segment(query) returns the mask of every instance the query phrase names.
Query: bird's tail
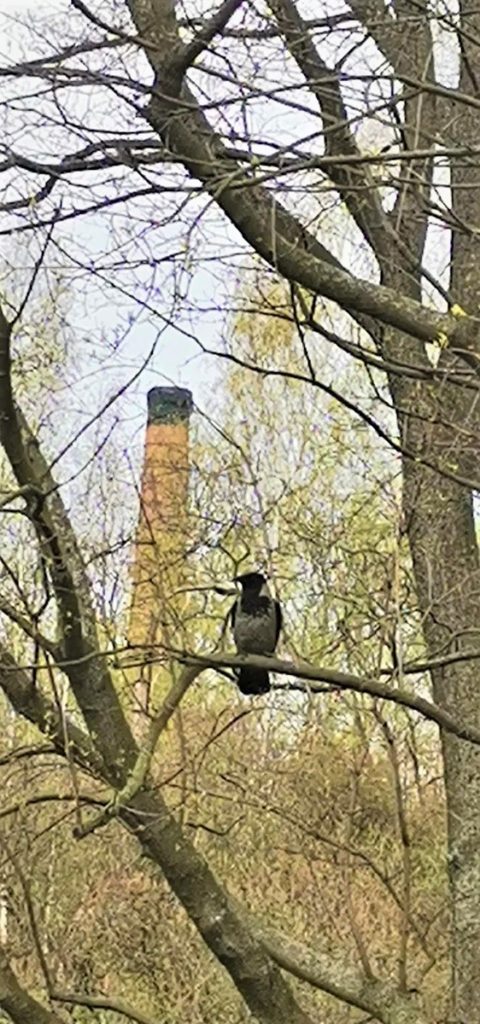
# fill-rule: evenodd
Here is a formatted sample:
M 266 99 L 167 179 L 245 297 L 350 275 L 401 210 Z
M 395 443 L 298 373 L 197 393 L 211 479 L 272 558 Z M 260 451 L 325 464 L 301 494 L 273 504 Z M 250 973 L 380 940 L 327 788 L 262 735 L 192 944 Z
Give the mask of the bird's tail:
M 238 685 L 241 692 L 246 695 L 266 694 L 270 689 L 270 684 L 269 675 L 266 670 L 249 667 L 244 667 L 239 670 L 237 681 Z

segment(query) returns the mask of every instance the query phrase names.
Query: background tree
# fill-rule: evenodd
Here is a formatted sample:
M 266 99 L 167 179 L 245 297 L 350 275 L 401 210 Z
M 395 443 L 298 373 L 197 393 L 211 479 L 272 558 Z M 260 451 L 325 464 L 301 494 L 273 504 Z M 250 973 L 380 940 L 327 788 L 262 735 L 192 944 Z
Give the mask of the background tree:
M 417 739 L 397 737 L 398 719 L 377 704 L 409 706 L 442 726 L 451 913 L 449 1018 L 459 1022 L 480 1020 L 479 712 L 476 690 L 478 558 L 473 499 L 478 483 L 476 266 L 477 170 L 477 14 L 470 10 L 351 2 L 339 11 L 312 12 L 293 0 L 257 4 L 228 0 L 213 11 L 135 0 L 125 4 L 75 2 L 44 22 L 38 13 L 35 43 L 26 26 L 16 24 L 16 57 L 4 66 L 6 127 L 11 137 L 3 159 L 5 232 L 25 240 L 31 279 L 18 298 L 7 280 L 0 329 L 1 439 L 19 492 L 10 507 L 27 519 L 55 601 L 55 633 L 17 610 L 16 623 L 44 653 L 49 680 L 56 669 L 67 680 L 89 736 L 80 731 L 76 711 L 66 727 L 63 708 L 4 650 L 2 687 L 18 713 L 45 731 L 58 754 L 67 752 L 73 786 L 75 762 L 118 793 L 108 813 L 127 826 L 162 872 L 212 952 L 226 969 L 251 1012 L 262 1021 L 306 1021 L 318 1005 L 289 985 L 281 968 L 378 1020 L 434 1020 L 446 1009 L 420 1007 L 412 993 L 408 957 L 414 872 L 425 889 L 427 873 L 411 860 L 411 828 L 403 788 L 416 783 L 418 802 L 425 797 Z M 297 670 L 297 675 L 375 697 L 370 722 L 385 746 L 394 802 L 403 896 L 396 928 L 400 951 L 396 976 L 379 949 L 366 950 L 352 907 L 346 909 L 360 970 L 352 972 L 334 956 L 314 960 L 258 925 L 231 899 L 157 785 L 139 776 L 137 753 L 102 643 L 97 640 L 98 606 L 93 578 L 56 474 L 14 397 L 12 369 L 19 357 L 11 339 L 40 278 L 49 281 L 61 266 L 78 292 L 71 319 L 87 298 L 101 325 L 94 344 L 83 335 L 82 372 L 92 367 L 105 340 L 100 310 L 115 296 L 118 303 L 110 330 L 109 357 L 122 344 L 121 325 L 136 304 L 139 325 L 172 322 L 188 337 L 192 325 L 203 349 L 210 310 L 193 267 L 214 261 L 218 309 L 232 299 L 232 267 L 250 267 L 249 250 L 285 285 L 276 295 L 263 287 L 262 317 L 290 323 L 292 343 L 248 345 L 248 303 L 232 347 L 216 348 L 262 380 L 275 375 L 308 407 L 306 388 L 329 395 L 394 450 L 403 474 L 403 514 L 386 521 L 386 541 L 367 588 L 373 547 L 367 519 L 363 555 L 347 548 L 327 576 L 330 592 L 321 624 L 337 631 L 342 647 L 326 642 L 338 665 Z M 323 505 L 314 503 L 308 544 L 298 506 L 320 483 L 307 467 L 312 445 L 296 433 L 301 480 L 290 480 L 281 516 L 295 517 L 292 586 L 321 535 Z M 243 437 L 249 458 L 234 458 L 231 487 L 239 507 L 245 508 L 244 478 L 254 499 L 260 444 L 247 422 Z M 5 962 L 3 1006 L 14 1020 L 56 1020 L 20 989 Z M 253 549 L 276 558 L 275 493 L 270 479 L 259 504 Z M 363 698 L 355 696 L 345 717 L 345 732 L 355 723 L 369 765 L 374 743 L 362 724 Z M 342 362 L 353 357 L 365 368 L 362 383 L 329 367 L 325 340 Z M 251 418 L 256 385 L 231 378 L 236 408 Z M 404 682 L 420 666 L 432 672 L 433 706 Z M 343 502 L 363 457 L 355 450 L 335 490 Z M 325 651 L 309 622 L 293 651 Z M 89 235 L 88 225 L 111 212 L 110 235 Z M 258 438 L 274 436 L 279 400 L 271 420 L 258 421 Z M 361 788 L 356 787 L 342 829 L 351 829 Z M 412 665 L 408 645 L 420 653 L 420 624 L 427 658 Z M 47 993 L 56 989 L 37 942 Z M 316 566 L 310 595 L 318 599 L 320 571 Z M 221 653 L 205 663 L 228 666 L 232 661 Z M 300 588 L 296 598 L 299 622 L 306 603 Z M 392 686 L 376 681 L 383 670 L 390 670 Z M 359 760 L 352 759 L 349 775 L 358 780 Z M 341 203 L 341 216 L 332 216 L 332 199 Z M 362 497 L 349 500 L 353 519 Z M 408 536 L 411 570 L 402 545 Z M 362 567 L 352 588 L 353 566 Z M 341 865 L 350 880 L 351 861 Z

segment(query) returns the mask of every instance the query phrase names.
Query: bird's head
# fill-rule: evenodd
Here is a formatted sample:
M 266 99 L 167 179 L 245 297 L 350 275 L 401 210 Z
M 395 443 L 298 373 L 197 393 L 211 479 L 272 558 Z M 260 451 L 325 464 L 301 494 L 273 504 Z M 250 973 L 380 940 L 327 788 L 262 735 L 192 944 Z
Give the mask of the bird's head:
M 260 592 L 262 588 L 266 583 L 266 579 L 264 575 L 258 572 L 249 572 L 234 578 L 234 582 L 240 583 L 244 591 L 251 591 Z

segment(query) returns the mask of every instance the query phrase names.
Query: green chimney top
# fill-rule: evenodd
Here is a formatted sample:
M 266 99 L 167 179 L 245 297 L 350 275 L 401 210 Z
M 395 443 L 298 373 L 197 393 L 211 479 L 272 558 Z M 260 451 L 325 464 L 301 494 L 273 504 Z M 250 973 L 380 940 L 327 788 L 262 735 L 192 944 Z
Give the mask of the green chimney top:
M 148 420 L 149 424 L 169 423 L 189 419 L 193 406 L 193 400 L 191 392 L 187 389 L 173 386 L 158 387 L 151 388 L 147 396 Z

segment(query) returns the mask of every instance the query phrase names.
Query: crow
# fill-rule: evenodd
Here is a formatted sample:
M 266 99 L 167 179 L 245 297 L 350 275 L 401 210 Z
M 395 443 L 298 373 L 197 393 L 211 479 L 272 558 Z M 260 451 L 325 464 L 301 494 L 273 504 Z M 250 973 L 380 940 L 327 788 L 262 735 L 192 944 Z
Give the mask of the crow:
M 235 644 L 239 654 L 255 654 L 268 655 L 274 652 L 277 644 L 282 624 L 282 613 L 280 603 L 271 597 L 265 578 L 260 572 L 250 572 L 235 578 L 234 582 L 241 583 L 242 593 L 233 606 L 230 612 L 230 618 Z M 237 682 L 241 693 L 250 695 L 267 693 L 270 689 L 269 673 L 265 670 L 246 666 L 239 669 Z

